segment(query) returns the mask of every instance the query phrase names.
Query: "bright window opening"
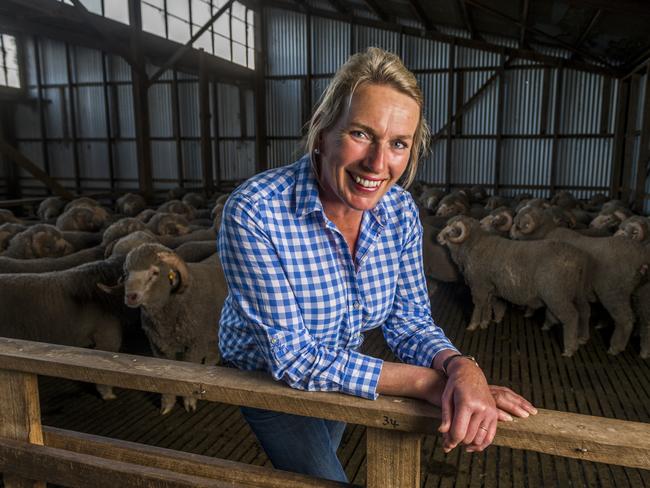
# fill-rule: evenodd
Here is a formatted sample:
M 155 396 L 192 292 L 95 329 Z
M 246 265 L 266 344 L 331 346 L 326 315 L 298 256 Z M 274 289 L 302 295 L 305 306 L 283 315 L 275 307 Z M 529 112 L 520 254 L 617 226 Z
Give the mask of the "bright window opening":
M 182 44 L 187 43 L 193 35 L 201 29 L 222 6 L 226 4 L 228 0 L 141 0 L 143 30 Z M 208 53 L 254 70 L 254 12 L 238 2 L 234 2 L 193 44 L 194 49 L 203 49 Z
M 79 0 L 89 12 L 115 20 L 128 25 L 129 21 L 128 0 Z M 70 0 L 58 0 L 70 5 L 74 5 L 74 3 Z
M 20 81 L 18 59 L 16 41 L 14 37 L 6 34 L 0 34 L 0 86 L 6 87 L 17 88 L 21 88 Z

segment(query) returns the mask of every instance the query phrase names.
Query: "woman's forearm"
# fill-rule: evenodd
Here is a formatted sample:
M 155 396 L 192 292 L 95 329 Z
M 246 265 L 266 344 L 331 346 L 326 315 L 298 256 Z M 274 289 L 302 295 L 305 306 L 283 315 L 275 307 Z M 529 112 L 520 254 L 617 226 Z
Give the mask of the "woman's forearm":
M 439 406 L 441 402 L 442 393 L 446 383 L 444 376 L 439 372 L 430 368 L 386 361 L 383 364 L 376 393 L 409 397 L 422 399 Z

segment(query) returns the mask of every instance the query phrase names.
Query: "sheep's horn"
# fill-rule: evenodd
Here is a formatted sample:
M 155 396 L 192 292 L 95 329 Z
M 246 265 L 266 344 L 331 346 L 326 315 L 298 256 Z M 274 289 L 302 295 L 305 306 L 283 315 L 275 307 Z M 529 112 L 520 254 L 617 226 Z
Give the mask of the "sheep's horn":
M 513 217 L 509 212 L 503 211 L 505 212 L 500 212 L 498 215 L 499 218 L 506 219 L 504 220 L 506 221 L 499 225 L 496 229 L 502 232 L 506 232 L 509 231 L 512 226 L 513 222 Z
M 637 240 L 641 241 L 645 240 L 645 235 L 646 233 L 642 225 L 638 222 L 636 222 L 632 221 L 627 224 L 628 227 L 632 227 L 636 229 L 637 231 Z
M 97 283 L 97 287 L 106 293 L 113 295 L 119 295 L 123 294 L 124 286 L 124 276 L 121 276 L 118 281 L 116 285 L 111 286 L 101 283 Z
M 462 221 L 458 221 L 453 224 L 451 228 L 455 227 L 460 229 L 460 234 L 456 236 L 449 235 L 448 238 L 449 241 L 455 244 L 459 244 L 466 240 L 469 235 L 469 231 L 466 224 Z
M 519 231 L 523 234 L 528 234 L 532 233 L 536 226 L 535 220 L 534 220 L 530 214 L 531 213 L 527 213 L 522 216 L 521 217 L 520 224 L 523 224 L 524 222 L 528 222 L 528 226 L 524 226 L 520 225 L 519 227 Z
M 189 271 L 185 262 L 177 255 L 171 252 L 162 251 L 157 253 L 157 255 L 160 260 L 174 269 L 180 274 L 180 284 L 175 293 L 183 293 L 189 284 L 190 276 Z
M 628 217 L 625 212 L 618 210 L 613 213 L 613 215 L 621 222 L 625 221 Z

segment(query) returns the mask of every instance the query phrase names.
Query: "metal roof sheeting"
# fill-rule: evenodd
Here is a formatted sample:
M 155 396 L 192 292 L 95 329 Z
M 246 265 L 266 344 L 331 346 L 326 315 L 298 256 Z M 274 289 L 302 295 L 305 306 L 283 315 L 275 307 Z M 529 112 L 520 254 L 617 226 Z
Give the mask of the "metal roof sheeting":
M 417 172 L 416 179 L 433 183 L 444 184 L 445 180 L 446 143 L 446 141 L 439 141 L 430 148 L 430 153 L 427 158 L 421 160 Z
M 496 130 L 498 106 L 498 88 L 497 83 L 492 83 L 474 103 L 468 111 L 462 116 L 463 133 L 470 135 L 487 135 L 496 134 Z M 485 83 L 492 73 L 488 72 L 469 72 L 463 74 L 464 78 L 463 89 L 463 101 L 465 102 L 471 98 Z
M 151 141 L 152 169 L 152 177 L 154 180 L 159 179 L 167 179 L 171 178 L 176 179 L 178 178 L 178 173 L 176 155 L 176 145 L 174 141 Z
M 73 90 L 75 100 L 76 122 L 77 136 L 88 138 L 105 138 L 107 135 L 106 118 L 104 103 L 104 91 L 102 86 L 81 86 Z
M 101 83 L 103 81 L 102 68 L 103 57 L 102 56 L 102 52 L 77 46 L 71 49 L 71 53 L 73 56 L 74 77 L 76 82 L 80 83 L 89 82 L 97 82 Z
M 561 186 L 577 187 L 582 186 L 597 186 L 608 187 L 611 177 L 612 141 L 608 139 L 559 139 L 558 144 L 558 154 L 556 172 L 556 185 Z M 584 194 L 588 196 L 597 191 L 588 191 Z M 586 197 L 577 193 L 578 198 Z
M 217 97 L 219 128 L 219 137 L 241 137 L 240 116 L 240 108 L 238 88 L 232 85 L 218 84 Z
M 429 123 L 432 133 L 438 132 L 447 122 L 447 89 L 449 79 L 447 73 L 439 73 L 435 74 L 416 74 L 416 77 L 423 93 L 424 101 L 424 113 L 425 117 Z
M 148 91 L 149 112 L 150 126 L 150 133 L 151 137 L 173 137 L 172 91 L 172 86 L 167 83 L 158 83 L 151 86 Z
M 591 133 L 597 134 L 600 129 L 600 121 L 602 106 L 603 77 L 595 74 L 566 69 L 563 72 L 562 97 L 562 116 L 560 122 L 560 132 L 566 134 L 576 133 L 580 134 Z
M 394 32 L 367 27 L 365 26 L 355 25 L 354 48 L 355 53 L 364 51 L 369 47 L 378 47 L 390 52 L 400 55 L 401 53 L 401 43 L 400 34 Z
M 238 180 L 247 178 L 255 174 L 255 143 L 252 141 L 221 141 L 219 145 L 220 149 L 221 175 L 221 180 Z
M 271 140 L 268 144 L 268 168 L 275 168 L 289 164 L 295 161 L 300 157 L 302 152 L 299 148 L 299 141 L 295 140 Z

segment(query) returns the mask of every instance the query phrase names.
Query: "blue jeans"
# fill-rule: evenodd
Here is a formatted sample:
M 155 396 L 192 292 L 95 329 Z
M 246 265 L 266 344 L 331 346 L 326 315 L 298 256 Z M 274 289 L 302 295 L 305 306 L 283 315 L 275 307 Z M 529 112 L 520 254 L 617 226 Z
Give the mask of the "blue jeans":
M 336 453 L 342 437 L 346 424 L 341 422 L 288 414 L 272 411 L 246 407 L 241 407 L 241 412 L 253 431 L 273 465 L 277 469 L 294 472 L 337 481 L 349 482 Z

